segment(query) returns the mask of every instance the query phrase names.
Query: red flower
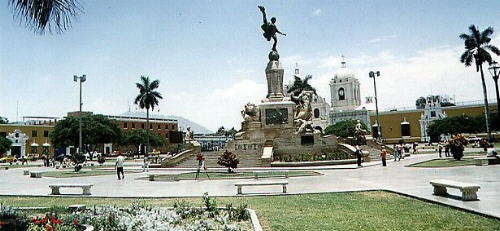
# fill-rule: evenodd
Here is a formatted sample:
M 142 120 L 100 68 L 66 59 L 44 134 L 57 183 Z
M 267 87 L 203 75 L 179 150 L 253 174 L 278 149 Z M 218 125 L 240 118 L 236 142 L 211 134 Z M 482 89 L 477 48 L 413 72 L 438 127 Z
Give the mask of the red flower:
M 53 229 L 51 225 L 47 224 L 46 223 L 45 228 L 47 231 L 51 231 Z
M 78 225 L 78 220 L 75 218 L 72 222 L 73 225 Z
M 0 221 L 0 227 L 3 225 L 9 224 L 6 222 Z
M 32 222 L 36 222 L 38 220 L 36 218 L 32 218 L 31 221 Z
M 51 221 L 51 223 L 56 224 L 61 224 L 62 222 L 62 220 L 58 219 L 54 219 L 56 220 Z

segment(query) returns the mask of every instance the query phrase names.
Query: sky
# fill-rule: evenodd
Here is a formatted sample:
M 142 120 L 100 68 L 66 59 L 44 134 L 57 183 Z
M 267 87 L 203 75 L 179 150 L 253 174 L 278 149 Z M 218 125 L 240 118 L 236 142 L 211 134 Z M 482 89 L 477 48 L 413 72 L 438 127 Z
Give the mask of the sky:
M 142 74 L 161 81 L 159 90 L 164 97 L 154 114 L 183 116 L 214 131 L 220 126 L 240 128 L 241 117 L 240 112 L 247 102 L 259 103 L 265 97 L 267 89 L 265 74 L 268 53 L 272 44 L 264 39 L 261 29 L 262 17 L 256 5 L 265 5 L 269 17 L 276 16 L 278 29 L 288 35 L 278 37 L 278 48 L 285 71 L 285 82 L 291 79 L 297 62 L 301 73 L 314 75 L 311 84 L 330 102 L 329 82 L 340 67 L 340 55 L 346 56 L 347 65 L 357 76 L 361 84 L 361 97 L 373 96 L 373 82 L 368 76 L 369 70 L 380 70 L 381 76 L 377 81 L 379 104 L 382 110 L 413 106 L 418 97 L 430 94 L 451 95 L 457 101 L 470 101 L 483 99 L 480 75 L 472 68 L 467 68 L 458 61 L 464 47 L 457 35 L 467 32 L 469 25 L 474 24 L 483 30 L 490 26 L 499 31 L 493 34 L 492 44 L 500 47 L 500 1 L 496 0 L 421 0 L 293 1 L 222 1 L 186 1 L 80 0 L 84 11 L 73 22 L 72 28 L 61 34 L 35 34 L 16 19 L 6 1 L 0 5 L 0 115 L 13 121 L 24 116 L 64 116 L 69 111 L 78 110 L 79 85 L 73 81 L 73 75 L 87 74 L 87 81 L 83 83 L 83 110 L 104 114 L 116 115 L 131 110 L 140 110 L 132 102 L 138 91 L 134 85 Z M 485 73 L 489 98 L 494 98 L 494 83 L 489 73 Z

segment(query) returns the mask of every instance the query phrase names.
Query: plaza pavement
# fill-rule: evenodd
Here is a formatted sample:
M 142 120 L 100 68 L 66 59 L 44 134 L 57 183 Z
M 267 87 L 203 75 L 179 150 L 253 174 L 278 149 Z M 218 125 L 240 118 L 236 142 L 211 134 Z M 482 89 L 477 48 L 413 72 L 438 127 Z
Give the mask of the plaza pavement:
M 500 165 L 486 166 L 472 166 L 441 168 L 421 168 L 404 166 L 414 163 L 437 158 L 437 154 L 418 154 L 398 162 L 388 161 L 388 167 L 382 167 L 379 162 L 365 163 L 365 167 L 359 168 L 353 165 L 293 168 L 302 170 L 311 169 L 323 174 L 319 176 L 299 177 L 293 177 L 289 179 L 288 194 L 338 192 L 369 190 L 388 190 L 440 203 L 470 210 L 500 218 Z M 0 195 L 27 195 L 44 196 L 49 195 L 50 191 L 48 185 L 52 183 L 90 183 L 94 185 L 91 196 L 100 197 L 198 197 L 207 191 L 212 196 L 236 196 L 235 182 L 248 180 L 237 179 L 229 180 L 180 181 L 174 182 L 152 182 L 145 180 L 135 180 L 140 177 L 145 177 L 144 173 L 126 174 L 125 180 L 118 181 L 116 175 L 82 177 L 70 178 L 33 178 L 23 175 L 23 168 L 18 169 L 0 170 Z M 433 188 L 428 182 L 433 179 L 446 179 L 480 184 L 481 188 L 478 193 L 479 201 L 461 201 L 456 198 L 437 196 L 433 196 Z M 261 195 L 280 194 L 281 186 L 261 186 L 259 187 L 243 187 L 243 193 L 247 195 Z M 177 169 L 159 170 L 151 169 L 152 172 L 157 171 L 186 172 L 186 169 Z M 80 193 L 82 191 L 75 189 L 61 189 L 63 193 L 68 192 Z M 449 194 L 460 196 L 460 190 L 448 189 Z M 249 168 L 239 170 L 272 169 L 279 168 Z M 47 168 L 30 168 L 30 170 L 47 170 Z M 138 166 L 129 166 L 124 169 L 138 168 Z

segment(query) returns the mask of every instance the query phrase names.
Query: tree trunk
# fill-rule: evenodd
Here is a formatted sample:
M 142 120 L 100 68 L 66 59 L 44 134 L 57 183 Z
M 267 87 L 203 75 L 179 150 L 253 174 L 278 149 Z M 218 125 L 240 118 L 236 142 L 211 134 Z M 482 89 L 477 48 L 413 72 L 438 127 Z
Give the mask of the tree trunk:
M 485 115 L 486 131 L 488 135 L 488 138 L 489 142 L 492 142 L 492 138 L 490 129 L 489 118 L 490 113 L 489 108 L 488 100 L 487 96 L 487 92 L 484 75 L 482 65 L 479 65 L 480 69 L 482 83 L 484 99 Z
M 147 135 L 146 144 L 145 155 L 147 158 L 149 151 L 149 132 L 150 128 L 149 121 L 149 108 L 147 108 L 147 120 L 146 127 Z

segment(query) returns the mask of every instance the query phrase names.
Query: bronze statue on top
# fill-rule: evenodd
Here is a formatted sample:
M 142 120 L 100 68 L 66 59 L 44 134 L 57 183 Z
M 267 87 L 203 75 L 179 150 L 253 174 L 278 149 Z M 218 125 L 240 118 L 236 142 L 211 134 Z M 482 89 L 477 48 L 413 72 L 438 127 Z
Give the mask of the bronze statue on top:
M 271 22 L 268 22 L 266 16 L 265 8 L 262 6 L 258 6 L 263 15 L 263 23 L 261 27 L 264 32 L 263 35 L 269 42 L 272 38 L 273 40 L 273 46 L 272 51 L 277 52 L 276 46 L 277 44 L 277 40 L 276 33 L 286 36 L 286 34 L 279 31 L 276 26 L 276 18 L 274 17 L 271 18 Z

